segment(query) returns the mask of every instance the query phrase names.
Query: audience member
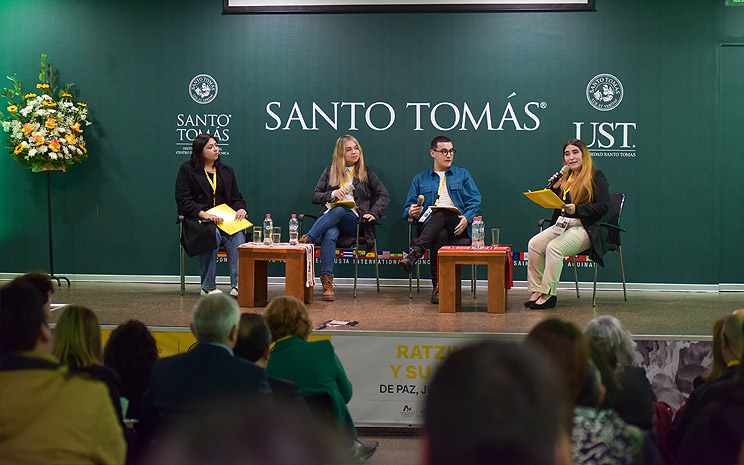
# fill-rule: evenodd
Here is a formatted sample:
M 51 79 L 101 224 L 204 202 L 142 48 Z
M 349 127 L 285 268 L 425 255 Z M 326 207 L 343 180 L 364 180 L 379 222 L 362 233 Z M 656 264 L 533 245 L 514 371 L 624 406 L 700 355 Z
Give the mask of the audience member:
M 198 342 L 190 352 L 160 359 L 154 363 L 149 387 L 146 393 L 142 412 L 141 445 L 146 448 L 152 447 L 159 439 L 160 428 L 170 422 L 177 422 L 189 414 L 204 412 L 210 400 L 221 399 L 226 402 L 232 399 L 247 398 L 256 403 L 270 403 L 270 390 L 265 370 L 243 359 L 233 356 L 233 348 L 238 337 L 239 309 L 236 300 L 224 294 L 212 294 L 202 298 L 194 307 L 191 329 Z
M 542 465 L 571 463 L 570 443 L 565 425 L 570 421 L 570 406 L 562 401 L 564 385 L 556 369 L 543 354 L 528 347 L 513 343 L 490 341 L 476 344 L 454 353 L 445 360 L 430 384 L 425 409 L 426 414 L 425 429 L 426 441 L 424 463 L 433 465 L 462 463 L 467 464 Z
M 723 358 L 722 349 L 722 335 L 721 331 L 725 317 L 723 317 L 715 321 L 713 326 L 711 350 L 712 361 L 711 368 L 698 378 L 695 379 L 694 386 L 696 388 L 704 382 L 708 382 L 717 379 L 722 375 L 726 368 L 726 363 Z
M 585 331 L 585 335 L 596 345 L 609 365 L 614 370 L 620 389 L 620 402 L 622 406 L 620 413 L 625 421 L 646 431 L 653 429 L 654 402 L 656 398 L 644 369 L 633 365 L 635 346 L 630 333 L 625 329 L 617 318 L 605 314 L 590 321 Z
M 68 365 L 71 371 L 84 373 L 107 384 L 113 405 L 118 417 L 123 425 L 123 416 L 120 391 L 120 382 L 118 374 L 112 369 L 103 365 L 101 335 L 99 322 L 94 312 L 87 307 L 75 305 L 68 305 L 64 310 L 57 322 L 54 332 L 53 354 L 64 364 Z
M 601 381 L 601 376 L 590 355 L 590 345 L 579 329 L 572 324 L 558 319 L 548 319 L 535 326 L 526 337 L 525 344 L 544 351 L 563 374 L 563 380 L 569 393 L 569 400 L 573 408 L 573 423 L 571 434 L 573 460 L 576 465 L 587 464 L 609 464 L 616 465 L 633 463 L 634 455 L 641 453 L 643 443 L 640 431 L 626 424 L 614 410 L 599 408 L 603 401 L 605 389 Z
M 235 356 L 243 358 L 265 369 L 268 365 L 271 352 L 271 332 L 262 315 L 246 313 L 241 315 L 240 319 L 237 342 L 234 348 Z M 268 381 L 272 391 L 274 403 L 284 403 L 294 406 L 303 415 L 311 415 L 300 390 L 296 384 L 290 381 L 269 375 Z
M 31 272 L 17 278 L 22 281 L 33 285 L 41 294 L 47 298 L 46 302 L 44 306 L 44 311 L 47 318 L 50 318 L 51 308 L 51 296 L 54 292 L 54 288 L 51 279 L 48 274 L 37 272 Z
M 155 340 L 146 326 L 141 322 L 134 320 L 130 320 L 112 331 L 104 349 L 104 364 L 117 372 L 121 382 L 121 395 L 128 400 L 129 404 L 125 414 L 126 418 L 139 420 L 145 392 L 150 380 L 152 372 L 152 366 L 158 357 L 158 351 Z
M 0 289 L 0 421 L 0 462 L 11 464 L 41 463 L 116 464 L 125 463 L 126 446 L 122 429 L 104 384 L 80 375 L 71 374 L 66 366 L 61 366 L 52 354 L 53 338 L 47 323 L 48 313 L 44 310 L 49 297 L 22 277 L 14 280 Z
M 289 380 L 296 383 L 305 396 L 325 393 L 331 396 L 338 430 L 353 441 L 355 458 L 361 462 L 365 461 L 375 453 L 379 443 L 373 441 L 366 443 L 360 442 L 350 414 L 346 405 L 352 397 L 352 386 L 346 375 L 345 371 L 330 342 L 326 340 L 309 342 L 307 339 L 311 331 L 311 325 L 305 305 L 297 299 L 289 296 L 278 296 L 271 301 L 264 312 L 264 316 L 271 331 L 272 339 L 275 343 L 268 365 L 268 373 L 273 376 Z
M 704 383 L 694 390 L 690 395 L 686 403 L 679 411 L 673 423 L 669 438 L 671 452 L 674 458 L 681 459 L 681 446 L 690 425 L 700 413 L 701 406 L 713 399 L 706 399 L 709 395 L 714 398 L 719 397 L 715 393 L 722 384 L 731 382 L 735 379 L 744 351 L 744 334 L 742 328 L 744 320 L 744 314 L 736 312 L 724 318 L 721 329 L 721 355 L 727 367 L 718 378 Z

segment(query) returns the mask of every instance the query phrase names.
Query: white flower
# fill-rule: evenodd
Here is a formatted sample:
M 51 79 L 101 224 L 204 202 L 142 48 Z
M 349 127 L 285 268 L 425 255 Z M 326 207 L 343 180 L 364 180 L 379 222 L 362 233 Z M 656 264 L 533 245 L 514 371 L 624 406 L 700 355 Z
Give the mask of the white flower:
M 53 152 L 49 152 L 49 158 L 52 160 L 56 160 L 58 157 L 57 153 Z
M 6 132 L 10 132 L 10 122 L 6 121 L 3 121 L 2 124 L 3 130 Z
M 42 145 L 38 147 L 38 152 L 44 154 L 42 153 L 46 153 L 48 151 L 48 147 L 46 145 Z
M 25 158 L 29 158 L 35 156 L 37 152 L 37 149 L 35 148 L 31 148 L 28 153 L 27 157 Z

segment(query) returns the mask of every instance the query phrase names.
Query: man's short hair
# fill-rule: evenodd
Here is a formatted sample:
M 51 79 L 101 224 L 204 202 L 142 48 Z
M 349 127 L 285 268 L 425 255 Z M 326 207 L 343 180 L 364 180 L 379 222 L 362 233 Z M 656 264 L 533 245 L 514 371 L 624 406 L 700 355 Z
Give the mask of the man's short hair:
M 235 355 L 246 359 L 254 363 L 261 359 L 271 342 L 271 332 L 265 320 L 261 315 L 246 313 L 240 316 L 240 320 L 237 341 L 234 350 Z
M 206 296 L 200 299 L 194 307 L 193 316 L 193 332 L 198 342 L 215 342 L 222 343 L 228 340 L 233 326 L 238 326 L 240 315 L 239 307 L 236 300 L 223 294 Z
M 49 296 L 54 293 L 54 288 L 50 276 L 44 273 L 36 272 L 30 272 L 16 279 L 18 279 L 27 282 L 35 286 L 40 293 L 46 296 Z
M 438 144 L 441 143 L 451 143 L 450 139 L 444 136 L 437 136 L 432 140 L 431 145 L 431 150 L 435 150 L 438 148 Z
M 744 315 L 735 313 L 725 317 L 721 330 L 722 338 L 729 349 L 736 358 L 741 361 L 744 354 L 744 336 L 742 326 L 743 321 L 744 323 Z
M 425 430 L 427 435 L 430 463 L 434 465 L 454 463 L 480 464 L 484 463 L 533 465 L 553 463 L 556 445 L 568 414 L 562 391 L 563 387 L 555 370 L 541 353 L 533 348 L 512 342 L 486 341 L 463 349 L 454 353 L 445 361 L 432 380 L 426 402 Z
M 3 353 L 32 350 L 37 343 L 40 327 L 46 323 L 46 316 L 44 307 L 48 299 L 47 295 L 43 294 L 31 283 L 25 281 L 20 276 L 0 289 L 0 349 Z

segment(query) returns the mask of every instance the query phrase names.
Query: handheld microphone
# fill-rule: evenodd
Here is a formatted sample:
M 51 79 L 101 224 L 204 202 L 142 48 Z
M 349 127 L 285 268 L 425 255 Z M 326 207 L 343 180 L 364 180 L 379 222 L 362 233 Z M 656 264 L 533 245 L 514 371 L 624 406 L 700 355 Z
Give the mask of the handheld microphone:
M 355 188 L 353 184 L 343 187 L 342 186 L 339 190 L 343 191 L 345 195 L 348 195 L 349 193 L 353 192 L 354 188 Z M 334 204 L 340 201 L 338 198 L 334 196 L 334 198 L 329 202 L 327 203 L 331 204 Z
M 419 195 L 417 198 L 417 206 L 422 206 L 425 200 L 425 198 L 423 195 Z M 417 218 L 421 216 L 421 212 L 414 217 Z
M 546 189 L 549 189 L 553 187 L 563 175 L 567 173 L 570 169 L 568 165 L 564 165 L 559 172 L 557 172 L 549 178 L 548 183 Z

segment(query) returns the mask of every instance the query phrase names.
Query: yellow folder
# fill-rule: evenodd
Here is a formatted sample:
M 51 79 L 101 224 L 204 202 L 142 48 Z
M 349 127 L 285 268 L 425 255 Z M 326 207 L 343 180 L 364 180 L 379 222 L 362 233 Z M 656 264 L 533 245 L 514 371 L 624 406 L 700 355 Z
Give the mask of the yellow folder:
M 219 216 L 223 221 L 217 225 L 220 229 L 231 235 L 239 231 L 244 230 L 252 226 L 252 223 L 245 219 L 236 221 L 235 218 L 236 212 L 229 206 L 225 204 L 221 204 L 208 210 L 207 213 Z
M 565 204 L 555 193 L 555 192 L 549 189 L 544 189 L 539 191 L 534 191 L 525 192 L 524 195 L 534 202 L 546 208 L 553 209 L 558 208 L 562 208 Z

